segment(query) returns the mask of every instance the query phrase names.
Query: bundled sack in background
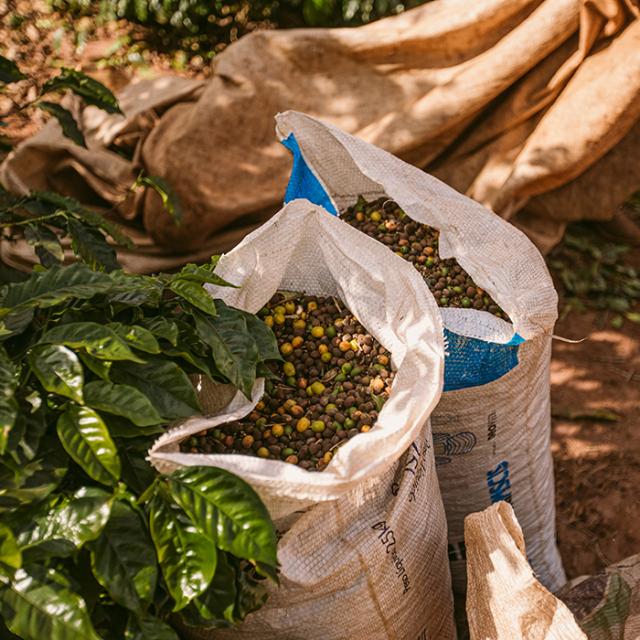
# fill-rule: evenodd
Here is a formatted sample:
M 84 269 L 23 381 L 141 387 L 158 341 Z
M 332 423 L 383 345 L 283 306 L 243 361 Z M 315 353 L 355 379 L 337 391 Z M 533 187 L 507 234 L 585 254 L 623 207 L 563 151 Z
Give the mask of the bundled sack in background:
M 640 0 L 434 0 L 409 11 L 356 28 L 260 30 L 239 39 L 213 58 L 212 77 L 203 84 L 182 78 L 158 78 L 132 85 L 119 97 L 125 116 L 92 113 L 89 107 L 77 118 L 90 148 L 82 152 L 69 146 L 55 121 L 20 146 L 0 167 L 0 182 L 23 193 L 35 188 L 76 195 L 92 207 L 99 197 L 114 207 L 141 246 L 139 257 L 123 253 L 121 263 L 131 270 L 152 272 L 177 266 L 232 247 L 241 237 L 278 210 L 290 165 L 288 156 L 272 136 L 271 122 L 277 112 L 293 108 L 326 120 L 434 174 L 523 228 L 545 252 L 559 242 L 567 222 L 580 219 L 608 220 L 640 183 Z M 183 224 L 176 226 L 158 194 L 151 188 L 131 205 L 120 202 L 141 169 L 170 183 L 183 205 Z M 15 246 L 4 243 L 5 261 L 16 252 Z
M 482 512 L 469 515 L 465 521 L 465 535 L 468 563 L 468 583 L 466 608 L 471 640 L 587 640 L 587 636 L 580 628 L 568 607 L 544 587 L 536 578 L 526 558 L 525 542 L 519 525 L 512 508 L 505 502 L 500 502 Z M 639 635 L 588 635 L 589 640 L 637 639 Z
M 454 638 L 451 585 L 447 555 L 446 522 L 436 474 L 429 418 L 441 395 L 444 357 L 441 320 L 435 304 L 424 283 L 412 267 L 380 245 L 308 201 L 300 200 L 287 204 L 282 211 L 221 258 L 215 272 L 240 288 L 209 288 L 227 303 L 254 313 L 261 309 L 279 289 L 340 298 L 379 343 L 391 352 L 395 376 L 392 391 L 370 432 L 357 435 L 337 450 L 327 468 L 319 474 L 281 461 L 240 455 L 180 453 L 179 443 L 199 432 L 247 415 L 263 395 L 263 379 L 257 381 L 250 403 L 241 393 L 218 415 L 190 419 L 161 437 L 149 452 L 152 465 L 164 471 L 190 465 L 214 465 L 231 471 L 250 483 L 265 502 L 279 530 L 280 588 L 273 587 L 267 604 L 236 629 L 225 631 L 185 630 L 186 637 L 304 640 L 416 638 L 443 640 Z
M 378 148 L 304 114 L 290 111 L 277 117 L 278 134 L 295 158 L 286 199 L 306 197 L 336 214 L 353 205 L 361 195 L 370 201 L 385 197 L 395 201 L 410 218 L 439 230 L 439 257 L 453 258 L 506 312 L 512 323 L 473 308 L 441 309 L 446 338 L 445 383 L 442 397 L 432 417 L 438 475 L 447 517 L 454 589 L 465 591 L 464 517 L 502 499 L 511 502 L 522 525 L 531 563 L 544 585 L 553 590 L 566 582 L 555 540 L 554 482 L 550 446 L 550 395 L 549 370 L 552 331 L 557 315 L 557 296 L 542 256 L 523 233 L 493 213 L 429 175 Z M 367 237 L 359 236 L 355 246 L 368 242 Z
M 572 612 L 583 630 L 590 640 L 638 640 L 640 636 L 640 553 L 607 567 L 604 572 L 591 576 L 583 576 L 572 580 L 556 594 Z

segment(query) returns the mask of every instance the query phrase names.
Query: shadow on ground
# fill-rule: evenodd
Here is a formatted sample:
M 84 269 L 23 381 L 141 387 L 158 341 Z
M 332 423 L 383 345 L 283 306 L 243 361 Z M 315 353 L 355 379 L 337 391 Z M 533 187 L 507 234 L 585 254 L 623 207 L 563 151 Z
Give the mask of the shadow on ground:
M 551 372 L 553 425 L 552 444 L 555 466 L 558 540 L 568 577 L 594 573 L 608 565 L 640 551 L 640 500 L 637 495 L 640 479 L 640 325 L 627 321 L 619 331 L 610 327 L 606 312 L 571 313 L 557 325 L 555 334 L 572 339 L 590 338 L 578 345 L 555 341 Z

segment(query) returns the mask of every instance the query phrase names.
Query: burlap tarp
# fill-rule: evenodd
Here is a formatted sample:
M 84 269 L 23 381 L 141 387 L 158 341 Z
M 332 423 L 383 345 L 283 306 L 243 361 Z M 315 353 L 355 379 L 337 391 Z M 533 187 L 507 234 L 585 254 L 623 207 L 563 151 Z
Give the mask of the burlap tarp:
M 572 580 L 554 595 L 540 584 L 527 561 L 524 541 L 520 527 L 510 505 L 505 502 L 500 502 L 483 511 L 466 516 L 465 525 L 465 536 L 468 566 L 468 584 L 466 608 L 471 640 L 638 640 L 640 636 L 640 554 L 609 566 L 599 575 L 582 577 Z
M 53 122 L 16 150 L 1 167 L 0 178 L 6 186 L 19 191 L 48 188 L 69 192 L 125 221 L 142 247 L 135 255 L 123 255 L 126 266 L 139 271 L 165 268 L 232 247 L 243 235 L 275 212 L 281 203 L 291 163 L 288 152 L 275 140 L 273 116 L 290 108 L 322 118 L 423 168 L 486 205 L 525 230 L 544 252 L 559 240 L 568 220 L 609 218 L 640 183 L 640 0 L 435 0 L 411 11 L 354 29 L 316 29 L 255 32 L 233 44 L 214 60 L 214 75 L 206 84 L 177 78 L 145 81 L 129 86 L 120 97 L 127 117 L 107 116 L 90 107 L 80 116 L 91 150 L 72 147 Z M 176 227 L 154 191 L 132 195 L 128 189 L 140 169 L 168 180 L 182 202 L 184 221 Z M 129 149 L 134 160 L 124 160 L 118 149 Z

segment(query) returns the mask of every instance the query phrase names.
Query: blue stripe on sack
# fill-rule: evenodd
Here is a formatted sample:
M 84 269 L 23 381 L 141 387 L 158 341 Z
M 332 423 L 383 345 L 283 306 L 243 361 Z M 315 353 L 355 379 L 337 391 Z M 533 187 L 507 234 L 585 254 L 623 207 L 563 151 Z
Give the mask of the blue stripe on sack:
M 518 365 L 518 350 L 524 339 L 517 334 L 506 344 L 495 343 L 459 335 L 445 328 L 445 339 L 447 346 L 447 352 L 445 356 L 444 391 L 458 390 L 487 384 L 500 378 Z
M 445 358 L 444 391 L 458 390 L 483 385 L 498 379 L 518 365 L 518 349 L 524 339 L 517 334 L 506 344 L 489 342 L 460 335 L 445 329 L 445 339 L 448 346 Z M 285 203 L 302 197 L 322 207 L 333 215 L 339 215 L 329 196 L 303 158 L 294 134 L 290 134 L 282 143 L 293 155 L 293 167 L 285 195 Z
M 298 198 L 304 198 L 315 204 L 321 206 L 334 216 L 338 213 L 325 190 L 308 166 L 302 155 L 293 133 L 280 142 L 293 154 L 293 165 L 290 178 L 285 195 L 285 203 L 286 203 Z

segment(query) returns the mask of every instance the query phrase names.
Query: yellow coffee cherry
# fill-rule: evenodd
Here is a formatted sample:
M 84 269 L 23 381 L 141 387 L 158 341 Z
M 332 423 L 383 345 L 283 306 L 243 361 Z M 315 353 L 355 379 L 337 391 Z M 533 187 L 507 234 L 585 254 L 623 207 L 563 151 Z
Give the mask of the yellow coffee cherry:
M 281 437 L 284 433 L 284 428 L 282 424 L 274 424 L 272 427 L 271 431 L 273 436 L 276 437 Z
M 300 336 L 296 336 L 292 339 L 291 343 L 294 348 L 298 348 L 299 347 L 304 343 L 304 339 Z
M 328 352 L 328 346 L 325 344 L 320 344 L 318 347 L 318 352 L 321 354 Z
M 269 450 L 265 447 L 260 447 L 257 451 L 257 455 L 262 458 L 268 458 L 269 456 Z
M 296 430 L 301 433 L 305 431 L 309 428 L 311 423 L 309 419 L 305 417 L 302 417 L 297 421 L 296 426 Z
M 293 352 L 294 348 L 291 343 L 285 342 L 280 347 L 280 352 L 285 356 L 289 355 Z
M 306 321 L 302 319 L 298 319 L 293 322 L 293 327 L 294 329 L 303 330 L 306 328 Z
M 254 442 L 254 437 L 250 435 L 245 435 L 242 440 L 242 444 L 243 448 L 247 449 L 251 448 Z
M 312 384 L 310 388 L 315 395 L 320 395 L 324 392 L 326 388 L 325 385 L 318 381 L 317 381 L 313 383 Z
M 321 326 L 315 326 L 311 328 L 311 333 L 313 337 L 320 338 L 324 336 L 324 328 Z
M 271 315 L 267 315 L 263 320 L 265 324 L 269 327 L 273 327 L 274 323 L 274 317 Z
M 307 311 L 312 311 L 317 309 L 318 307 L 317 302 L 314 301 L 310 301 L 307 305 Z
M 276 314 L 280 314 L 285 315 L 286 313 L 286 309 L 284 306 L 280 305 L 279 305 L 274 308 L 274 311 Z
M 295 313 L 295 303 L 291 301 L 287 301 L 284 306 L 287 314 L 291 314 Z
M 296 370 L 295 366 L 290 362 L 285 362 L 283 366 L 283 370 L 284 374 L 288 377 L 295 376 Z
M 382 216 L 380 212 L 376 210 L 372 212 L 371 212 L 369 216 L 371 221 L 375 222 L 379 222 L 382 220 Z
M 284 314 L 276 313 L 273 317 L 275 324 L 281 325 L 284 324 L 286 319 Z
M 327 464 L 331 461 L 333 454 L 329 451 L 328 451 L 323 455 L 322 460 L 322 461 L 325 465 Z

